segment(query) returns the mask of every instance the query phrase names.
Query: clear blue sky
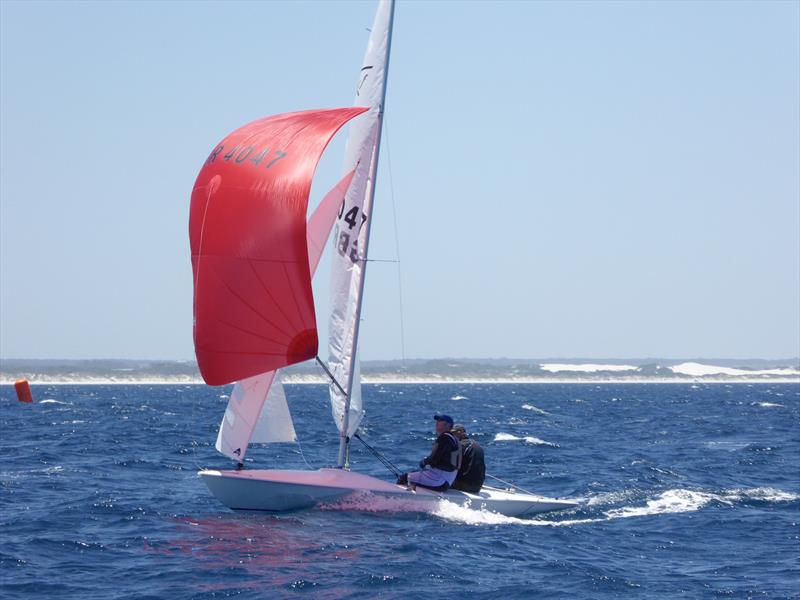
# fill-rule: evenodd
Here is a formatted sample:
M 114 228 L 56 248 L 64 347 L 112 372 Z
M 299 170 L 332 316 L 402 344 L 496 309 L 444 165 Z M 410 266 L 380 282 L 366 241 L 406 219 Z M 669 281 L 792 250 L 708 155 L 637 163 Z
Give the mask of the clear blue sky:
M 395 259 L 391 192 L 397 205 L 405 322 L 405 354 L 409 357 L 787 357 L 800 355 L 800 5 L 796 2 L 398 2 L 387 108 L 389 162 L 383 150 L 370 255 L 377 259 Z M 375 6 L 370 2 L 1 2 L 2 53 L 0 59 L 0 357 L 191 358 L 191 277 L 187 225 L 190 190 L 206 154 L 226 133 L 255 118 L 286 111 L 350 105 Z M 368 273 L 361 356 L 368 359 L 400 357 L 397 271 L 394 263 L 371 263 Z M 343 134 L 328 148 L 312 192 L 312 205 L 338 178 L 343 157 Z M 316 287 L 322 339 L 326 338 L 327 272 L 323 261 Z

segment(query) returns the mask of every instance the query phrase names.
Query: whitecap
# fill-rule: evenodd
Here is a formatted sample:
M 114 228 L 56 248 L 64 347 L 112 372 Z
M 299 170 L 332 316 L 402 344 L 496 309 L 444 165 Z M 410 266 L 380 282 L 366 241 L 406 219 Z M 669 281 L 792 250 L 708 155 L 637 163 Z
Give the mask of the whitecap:
M 59 465 L 55 465 L 51 467 L 47 467 L 40 469 L 34 469 L 29 471 L 29 473 L 41 473 L 49 475 L 63 472 L 64 468 Z
M 60 401 L 53 399 L 45 399 L 40 401 L 39 400 L 38 404 L 59 404 L 64 405 L 68 404 L 68 403 Z
M 550 415 L 550 413 L 533 405 L 529 404 L 524 404 L 520 407 L 523 409 L 528 410 L 544 415 Z
M 559 447 L 557 444 L 549 442 L 533 436 L 518 437 L 512 434 L 500 432 L 496 434 L 493 441 L 524 441 L 527 443 L 537 445 L 544 445 L 552 447 Z
M 463 400 L 468 399 L 468 397 L 460 395 L 456 395 L 451 397 L 451 400 Z
M 780 408 L 786 407 L 783 405 L 778 403 L 764 402 L 758 402 L 752 404 L 755 405 L 763 407 L 782 407 Z
M 746 447 L 753 442 L 741 441 L 728 441 L 722 440 L 720 441 L 709 441 L 705 443 L 705 446 L 712 449 L 718 449 L 723 450 L 734 451 L 742 449 Z
M 799 500 L 800 496 L 796 494 L 769 487 L 760 487 L 756 488 L 736 488 L 724 491 L 723 494 L 725 498 L 732 501 L 741 500 L 758 500 L 772 502 L 789 502 Z

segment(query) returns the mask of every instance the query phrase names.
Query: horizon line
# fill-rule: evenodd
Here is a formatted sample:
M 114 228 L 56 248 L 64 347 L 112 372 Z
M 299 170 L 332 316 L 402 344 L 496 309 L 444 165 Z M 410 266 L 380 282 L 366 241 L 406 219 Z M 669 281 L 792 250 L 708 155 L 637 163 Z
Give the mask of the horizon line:
M 708 360 L 722 360 L 727 361 L 736 360 L 749 361 L 753 360 L 768 361 L 789 361 L 800 362 L 800 356 L 766 357 L 748 356 L 750 357 L 694 356 L 673 357 L 667 356 L 654 356 L 616 356 L 612 357 L 566 356 L 525 357 L 503 356 L 461 357 L 454 356 L 434 357 L 378 358 L 361 359 L 361 363 L 377 362 L 434 361 L 448 360 L 459 361 L 480 361 L 484 360 L 495 361 L 499 360 L 513 361 L 630 361 L 660 360 L 679 361 Z M 26 357 L 6 357 L 0 356 L 0 362 L 5 361 L 139 361 L 162 362 L 193 363 L 197 362 L 195 358 L 147 358 L 93 357 L 89 358 L 57 357 L 38 358 Z M 293 364 L 288 366 L 300 365 L 311 360 Z

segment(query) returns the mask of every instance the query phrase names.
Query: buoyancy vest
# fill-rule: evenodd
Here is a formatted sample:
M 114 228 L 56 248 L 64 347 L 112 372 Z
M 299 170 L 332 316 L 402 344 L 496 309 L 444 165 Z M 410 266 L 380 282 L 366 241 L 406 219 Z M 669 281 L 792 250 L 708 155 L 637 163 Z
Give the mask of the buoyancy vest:
M 486 468 L 483 448 L 474 440 L 467 438 L 462 441 L 462 464 L 453 487 L 466 491 L 473 492 L 478 492 L 485 481 L 485 474 Z
M 460 443 L 454 435 L 448 432 L 444 432 L 438 437 L 436 442 L 437 446 L 435 454 L 432 454 L 427 461 L 430 466 L 447 472 L 456 471 L 461 467 L 462 456 Z

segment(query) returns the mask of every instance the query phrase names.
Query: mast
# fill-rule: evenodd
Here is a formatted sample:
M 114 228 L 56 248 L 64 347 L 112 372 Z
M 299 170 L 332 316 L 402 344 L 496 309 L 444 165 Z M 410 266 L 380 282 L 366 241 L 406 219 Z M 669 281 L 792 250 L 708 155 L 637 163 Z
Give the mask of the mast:
M 389 14 L 384 73 L 381 92 L 381 100 L 378 109 L 376 138 L 371 161 L 368 180 L 368 192 L 367 192 L 369 212 L 366 225 L 366 233 L 363 246 L 360 250 L 361 274 L 356 302 L 352 349 L 347 376 L 346 394 L 344 400 L 343 422 L 340 432 L 340 442 L 337 462 L 337 466 L 341 469 L 345 466 L 350 439 L 348 435 L 349 421 L 349 416 L 357 357 L 357 350 L 365 279 L 375 190 L 384 111 L 388 78 L 393 27 L 394 7 L 394 0 L 389 0 Z

